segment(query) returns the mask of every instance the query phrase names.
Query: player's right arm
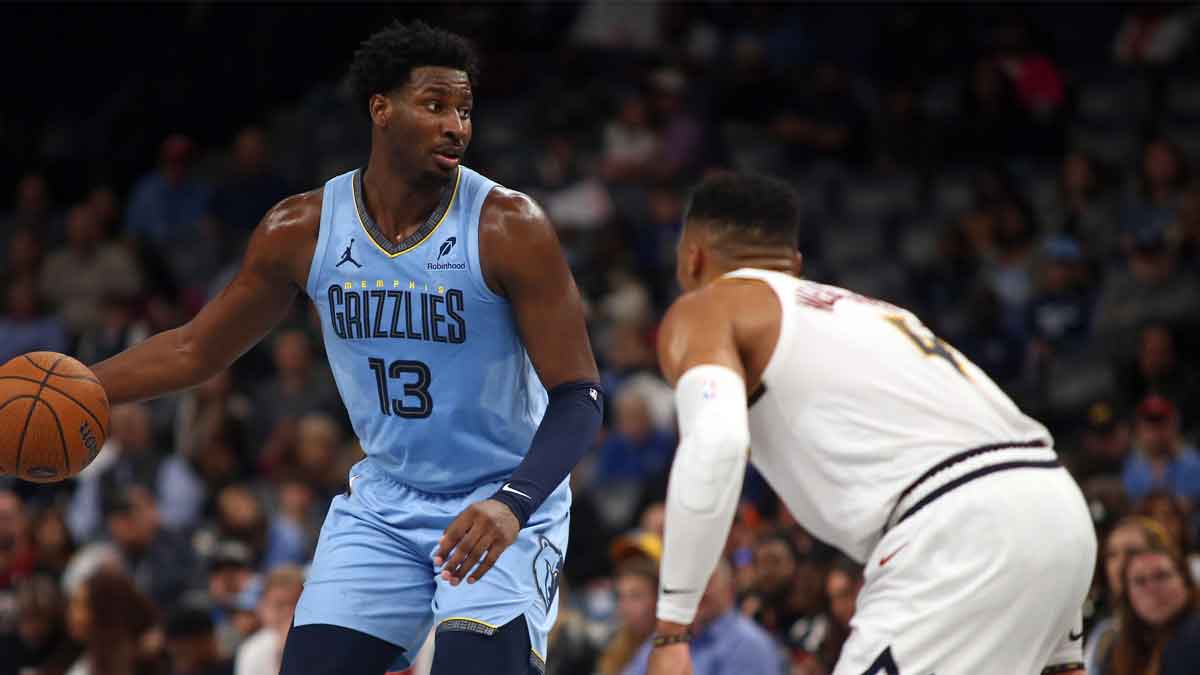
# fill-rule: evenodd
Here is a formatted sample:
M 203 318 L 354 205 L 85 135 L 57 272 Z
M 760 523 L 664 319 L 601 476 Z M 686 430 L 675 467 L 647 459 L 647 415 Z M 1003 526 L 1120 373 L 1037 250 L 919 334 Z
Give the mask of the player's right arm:
M 160 333 L 131 348 L 96 365 L 92 369 L 103 385 L 112 404 L 148 399 L 197 385 L 226 368 L 265 336 L 286 314 L 299 289 L 305 285 L 318 234 L 321 204 L 321 189 L 286 198 L 267 213 L 251 237 L 241 268 L 233 281 L 189 322 L 177 328 Z
M 716 283 L 681 297 L 669 310 L 660 327 L 658 345 L 660 364 L 664 375 L 674 386 L 680 438 L 668 485 L 655 643 L 648 671 L 651 675 L 680 675 L 690 672 L 687 645 L 675 641 L 692 623 L 703 591 L 724 547 L 733 519 L 748 458 L 749 430 L 745 368 L 735 330 L 735 321 L 745 296 L 732 284 Z

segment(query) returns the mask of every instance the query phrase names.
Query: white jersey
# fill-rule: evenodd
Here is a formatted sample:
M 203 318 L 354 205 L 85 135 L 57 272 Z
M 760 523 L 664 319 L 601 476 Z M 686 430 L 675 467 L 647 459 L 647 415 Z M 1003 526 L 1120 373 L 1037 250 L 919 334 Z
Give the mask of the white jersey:
M 774 290 L 782 307 L 779 339 L 750 405 L 751 460 L 806 530 L 862 562 L 881 537 L 890 513 L 904 490 L 940 461 L 973 448 L 994 444 L 1039 442 L 1050 448 L 1052 441 L 1046 428 L 1026 415 L 975 365 L 934 336 L 910 311 L 842 289 L 768 271 L 743 269 L 726 276 L 762 280 Z

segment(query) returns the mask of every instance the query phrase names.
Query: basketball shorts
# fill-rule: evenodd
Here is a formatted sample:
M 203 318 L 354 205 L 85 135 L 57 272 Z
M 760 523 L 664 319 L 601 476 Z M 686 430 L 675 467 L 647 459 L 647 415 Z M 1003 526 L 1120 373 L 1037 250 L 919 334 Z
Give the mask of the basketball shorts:
M 312 566 L 295 612 L 294 625 L 331 624 L 356 630 L 405 648 L 392 670 L 407 669 L 433 626 L 439 630 L 463 630 L 489 634 L 523 614 L 528 627 L 533 662 L 544 663 L 549 632 L 557 617 L 557 587 L 568 538 L 570 492 L 566 480 L 542 505 L 489 572 L 475 584 L 462 583 L 456 588 L 440 578 L 432 560 L 443 531 L 469 504 L 489 498 L 503 483 L 486 483 L 469 493 L 447 496 L 421 492 L 397 482 L 367 459 L 355 464 L 350 473 L 350 489 L 333 500 L 322 528 Z
M 1082 662 L 1081 608 L 1095 569 L 1097 542 L 1082 492 L 1064 469 L 1056 468 L 1021 468 L 991 472 L 947 490 L 886 532 L 864 566 L 865 582 L 859 596 L 848 639 L 834 671 L 835 675 L 920 675 L 960 673 L 979 675 L 1039 675 L 1044 669 Z M 918 491 L 925 496 L 996 459 L 982 456 L 937 474 Z M 1028 449 L 1019 453 L 1054 458 L 1049 449 Z

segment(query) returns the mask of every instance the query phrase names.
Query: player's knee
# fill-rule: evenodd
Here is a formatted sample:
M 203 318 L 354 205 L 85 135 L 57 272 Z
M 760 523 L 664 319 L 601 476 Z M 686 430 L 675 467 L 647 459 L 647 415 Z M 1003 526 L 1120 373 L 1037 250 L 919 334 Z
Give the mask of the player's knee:
M 400 647 L 370 635 L 344 627 L 326 624 L 310 624 L 291 627 L 285 644 L 280 675 L 383 675 L 404 650 Z
M 467 675 L 486 671 L 497 675 L 544 675 L 544 666 L 540 657 L 532 651 L 527 623 L 523 615 L 502 626 L 494 629 L 472 621 L 453 619 L 445 621 L 437 627 L 434 655 L 431 675 Z

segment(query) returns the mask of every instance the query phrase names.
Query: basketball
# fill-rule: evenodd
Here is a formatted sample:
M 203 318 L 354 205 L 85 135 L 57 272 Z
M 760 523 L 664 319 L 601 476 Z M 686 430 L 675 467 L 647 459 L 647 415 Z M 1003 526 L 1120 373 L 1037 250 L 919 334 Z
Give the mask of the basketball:
M 109 428 L 110 410 L 106 393 L 92 371 L 74 358 L 54 352 L 34 352 L 17 357 L 0 367 L 0 475 L 11 475 L 25 480 L 42 483 L 60 481 L 78 473 L 94 459 L 105 442 Z

